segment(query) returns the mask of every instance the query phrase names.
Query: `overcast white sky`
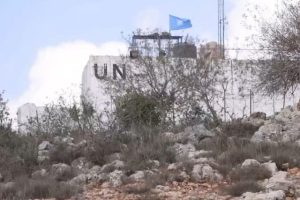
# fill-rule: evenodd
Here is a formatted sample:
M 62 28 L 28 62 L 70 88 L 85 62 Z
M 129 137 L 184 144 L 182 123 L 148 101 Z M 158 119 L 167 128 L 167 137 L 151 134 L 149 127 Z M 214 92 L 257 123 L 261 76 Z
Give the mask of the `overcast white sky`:
M 54 99 L 65 91 L 73 91 L 74 96 L 80 93 L 81 74 L 88 59 L 89 55 L 119 55 L 127 52 L 127 45 L 122 38 L 121 32 L 127 35 L 138 28 L 148 29 L 159 28 L 163 30 L 168 30 L 168 15 L 172 14 L 181 17 L 191 19 L 193 26 L 190 30 L 173 32 L 176 34 L 190 34 L 204 40 L 217 40 L 217 0 L 185 1 L 175 0 L 158 1 L 144 1 L 134 0 L 130 1 L 104 0 L 30 0 L 26 1 L 18 0 L 0 1 L 0 22 L 1 26 L 0 33 L 1 42 L 0 49 L 0 68 L 1 72 L 0 85 L 0 90 L 5 90 L 10 102 L 11 111 L 15 112 L 17 107 L 27 102 L 31 102 L 41 105 Z M 249 3 L 261 6 L 266 14 L 271 16 L 276 7 L 277 0 L 225 0 L 227 21 L 226 36 L 226 42 L 227 46 L 241 47 L 245 46 L 245 39 L 251 34 L 244 26 L 243 14 L 247 13 Z M 232 52 L 232 56 L 244 57 L 240 53 Z M 251 19 L 246 22 L 251 24 Z

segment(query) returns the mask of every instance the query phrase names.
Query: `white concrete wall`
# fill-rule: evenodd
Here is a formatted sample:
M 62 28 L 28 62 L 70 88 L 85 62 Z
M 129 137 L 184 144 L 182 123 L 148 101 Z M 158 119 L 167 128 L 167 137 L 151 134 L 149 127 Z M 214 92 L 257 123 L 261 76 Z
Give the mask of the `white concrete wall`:
M 259 93 L 255 92 L 256 77 L 257 73 L 255 70 L 255 62 L 246 60 L 226 60 L 219 63 L 224 71 L 224 77 L 227 81 L 226 102 L 226 117 L 227 121 L 230 117 L 238 117 L 249 116 L 250 112 L 250 89 L 253 93 L 252 98 L 252 112 L 260 111 L 265 112 L 270 115 L 281 110 L 283 102 L 282 96 L 278 96 L 273 99 L 269 97 L 266 97 Z M 102 67 L 104 64 L 108 64 L 108 76 L 112 77 L 112 67 L 113 63 L 121 65 L 122 61 L 121 57 L 103 56 L 91 56 L 84 70 L 82 78 L 82 93 L 97 109 L 100 113 L 104 108 L 111 109 L 106 103 L 111 101 L 111 99 L 104 90 L 105 80 L 98 80 L 95 76 L 93 67 L 95 63 L 102 68 L 98 71 L 103 73 Z M 219 98 L 214 103 L 214 107 L 225 120 L 223 107 L 224 103 L 222 85 L 215 87 L 219 90 L 220 94 Z M 294 98 L 289 94 L 286 100 L 286 105 L 292 105 L 298 102 L 299 95 L 299 91 L 296 91 Z
M 26 103 L 18 108 L 17 114 L 18 132 L 24 134 L 28 132 L 29 118 L 34 118 L 43 114 L 44 110 L 44 108 L 42 107 L 37 107 L 35 104 L 31 103 Z
M 250 90 L 254 91 L 255 79 L 257 74 L 253 62 L 245 60 L 225 60 L 220 63 L 224 72 L 223 78 L 227 81 L 226 100 L 226 118 L 224 115 L 224 103 L 222 86 L 220 84 L 216 86 L 220 93 L 214 103 L 214 107 L 222 118 L 228 120 L 232 117 L 238 117 L 249 116 L 250 112 Z M 103 67 L 106 63 L 108 72 L 108 77 L 112 79 L 113 73 L 113 64 L 116 64 L 120 66 L 123 64 L 123 58 L 116 56 L 90 56 L 82 74 L 82 94 L 86 100 L 92 104 L 99 114 L 105 110 L 111 111 L 113 108 L 110 95 L 105 90 L 107 80 L 100 80 L 96 78 L 94 70 L 94 64 L 97 64 L 99 68 L 98 72 L 99 76 L 103 75 Z M 272 99 L 269 97 L 265 97 L 258 93 L 254 93 L 252 97 L 252 112 L 258 111 L 267 113 L 267 115 L 270 115 L 281 110 L 283 102 L 282 95 Z M 33 104 L 29 103 L 21 106 L 18 110 L 18 116 L 19 132 L 26 132 L 26 123 L 28 122 L 28 118 L 32 117 L 36 117 L 36 114 L 42 115 L 43 111 L 43 107 L 38 107 Z M 294 99 L 289 93 L 287 96 L 286 105 L 292 105 L 298 102 L 300 95 L 299 89 L 295 94 Z M 123 81 L 119 76 L 117 81 Z

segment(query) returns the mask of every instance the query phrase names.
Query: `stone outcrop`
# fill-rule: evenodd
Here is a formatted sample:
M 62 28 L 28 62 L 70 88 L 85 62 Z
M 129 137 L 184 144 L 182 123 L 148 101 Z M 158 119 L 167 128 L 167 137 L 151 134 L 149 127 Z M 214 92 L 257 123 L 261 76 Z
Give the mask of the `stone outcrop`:
M 253 136 L 250 141 L 257 142 L 270 142 L 274 143 L 287 142 L 295 142 L 300 139 L 300 111 L 299 111 L 294 108 L 290 106 L 287 107 L 283 109 L 279 113 L 274 116 L 271 116 L 271 119 L 265 121 L 264 124 L 259 129 Z
M 280 190 L 276 190 L 278 191 L 273 191 L 262 193 L 254 193 L 248 192 L 244 193 L 240 199 L 247 200 L 285 200 L 285 195 L 284 191 Z
M 38 159 L 37 157 L 38 162 L 42 163 L 43 162 L 49 160 L 50 156 L 50 151 L 53 147 L 53 145 L 48 141 L 43 141 L 40 145 L 39 143 L 38 150 Z
M 198 164 L 194 166 L 191 174 L 191 178 L 196 181 L 199 182 L 207 181 L 212 182 L 217 182 L 222 180 L 223 178 L 223 176 L 216 170 L 215 170 L 210 166 L 206 164 Z

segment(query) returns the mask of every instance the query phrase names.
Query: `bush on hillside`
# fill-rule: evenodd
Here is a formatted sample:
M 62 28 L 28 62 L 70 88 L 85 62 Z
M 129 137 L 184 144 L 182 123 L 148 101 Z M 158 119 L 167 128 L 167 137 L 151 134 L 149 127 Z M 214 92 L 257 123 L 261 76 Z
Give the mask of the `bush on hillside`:
M 123 127 L 127 129 L 131 128 L 132 125 L 136 126 L 145 125 L 152 126 L 156 126 L 160 123 L 161 119 L 161 116 L 159 111 L 158 110 L 158 103 L 155 99 L 150 96 L 146 96 L 141 94 L 135 93 L 129 93 L 119 98 L 116 103 L 116 116 L 119 122 Z
M 239 120 L 233 120 L 235 121 L 225 123 L 221 126 L 222 132 L 222 133 L 228 137 L 237 136 L 235 137 L 247 138 L 251 138 L 255 132 L 260 128 L 249 123 L 242 122 Z

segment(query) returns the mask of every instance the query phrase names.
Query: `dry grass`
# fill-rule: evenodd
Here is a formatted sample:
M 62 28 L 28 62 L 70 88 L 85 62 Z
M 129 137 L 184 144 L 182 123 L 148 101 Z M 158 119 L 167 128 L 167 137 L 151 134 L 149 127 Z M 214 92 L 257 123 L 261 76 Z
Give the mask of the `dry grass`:
M 272 174 L 271 173 L 267 168 L 263 166 L 251 165 L 250 166 L 244 167 L 239 167 L 231 171 L 231 172 L 229 175 L 231 179 L 232 180 L 236 182 L 236 181 L 240 181 L 253 180 L 253 181 L 267 179 L 265 178 L 270 178 Z
M 136 139 L 131 142 L 127 144 L 127 148 L 123 152 L 123 159 L 125 162 L 127 171 L 131 171 L 133 172 L 139 170 L 151 169 L 154 165 L 149 160 L 158 160 L 162 166 L 163 165 L 169 163 L 175 162 L 175 155 L 173 151 L 169 148 L 173 143 L 169 142 L 167 139 L 162 137 L 158 135 L 158 130 L 144 127 L 139 130 L 139 135 L 137 135 Z
M 254 181 L 242 181 L 235 183 L 227 188 L 226 187 L 226 192 L 231 195 L 234 196 L 241 196 L 243 193 L 248 192 L 258 192 L 264 190 L 264 188 Z
M 80 188 L 64 183 L 58 182 L 52 178 L 45 178 L 37 180 L 32 180 L 25 177 L 21 177 L 16 180 L 16 183 L 9 187 L 0 187 L 0 199 L 38 199 L 51 198 L 55 198 L 59 200 L 67 199 L 75 195 L 80 192 Z

